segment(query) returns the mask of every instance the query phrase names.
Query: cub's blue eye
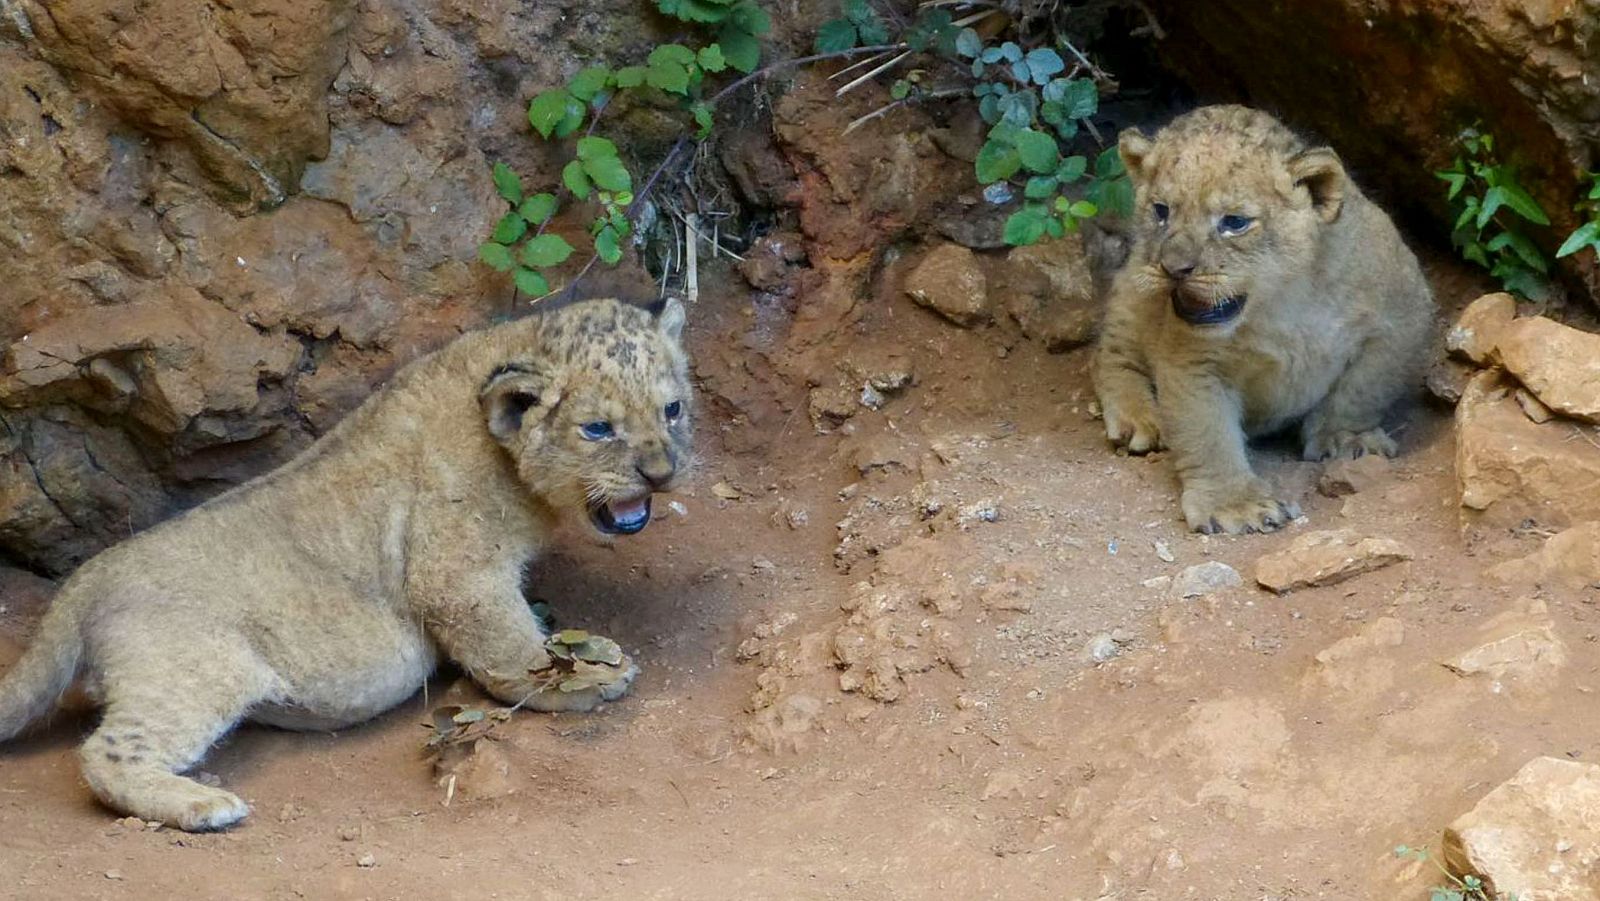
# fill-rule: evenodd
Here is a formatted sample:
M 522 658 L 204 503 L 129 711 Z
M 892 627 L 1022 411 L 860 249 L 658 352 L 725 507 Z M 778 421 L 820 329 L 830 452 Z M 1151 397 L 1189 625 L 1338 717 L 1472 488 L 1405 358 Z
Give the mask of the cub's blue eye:
M 1159 224 L 1165 224 L 1169 218 L 1170 212 L 1169 207 L 1163 203 L 1157 202 L 1153 204 L 1153 210 L 1156 222 Z
M 1241 234 L 1249 229 L 1255 220 L 1245 216 L 1229 214 L 1220 218 L 1218 222 L 1218 231 L 1225 235 L 1236 235 Z
M 682 405 L 680 401 L 673 401 L 665 406 L 664 411 L 664 415 L 669 422 L 675 422 L 680 418 L 682 411 Z
M 612 424 L 606 421 L 597 421 L 584 424 L 580 426 L 580 433 L 586 439 L 592 441 L 604 440 L 613 436 L 614 432 Z

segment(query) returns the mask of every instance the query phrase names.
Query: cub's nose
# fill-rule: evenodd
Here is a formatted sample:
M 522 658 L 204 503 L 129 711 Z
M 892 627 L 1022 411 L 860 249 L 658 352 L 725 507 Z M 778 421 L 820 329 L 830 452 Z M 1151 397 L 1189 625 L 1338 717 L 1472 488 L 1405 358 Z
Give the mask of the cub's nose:
M 671 482 L 677 471 L 676 463 L 670 451 L 662 450 L 644 456 L 639 462 L 636 468 L 641 477 L 654 490 L 664 490 Z
M 1193 273 L 1196 267 L 1194 263 L 1191 262 L 1175 264 L 1164 259 L 1161 264 L 1163 269 L 1168 276 L 1176 280 L 1181 280 L 1185 279 Z

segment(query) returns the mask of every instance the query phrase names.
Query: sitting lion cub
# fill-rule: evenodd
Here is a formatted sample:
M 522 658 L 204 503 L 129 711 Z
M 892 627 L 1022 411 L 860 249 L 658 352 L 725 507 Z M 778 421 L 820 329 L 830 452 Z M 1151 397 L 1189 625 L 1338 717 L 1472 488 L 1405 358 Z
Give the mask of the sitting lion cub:
M 545 629 L 521 594 L 523 574 L 563 516 L 582 516 L 603 534 L 632 534 L 648 524 L 652 492 L 670 489 L 689 457 L 690 390 L 680 337 L 685 311 L 671 300 L 658 315 L 612 300 L 597 299 L 470 334 L 408 366 L 334 429 L 291 462 L 90 559 L 63 584 L 30 649 L 0 683 L 0 739 L 9 738 L 49 708 L 81 669 L 91 696 L 104 700 L 103 720 L 81 749 L 84 776 L 97 797 L 115 810 L 188 830 L 226 828 L 249 813 L 240 797 L 178 775 L 243 718 L 290 728 L 329 730 L 364 721 L 414 694 L 442 656 L 454 661 L 496 698 L 541 710 L 588 710 L 625 692 L 638 670 L 624 657 L 610 679 L 558 686 Z
M 1380 426 L 1384 412 L 1418 380 L 1434 312 L 1429 286 L 1388 217 L 1352 184 L 1333 150 L 1307 145 L 1268 114 L 1237 106 L 1212 106 L 1179 117 L 1151 140 L 1131 129 L 1120 136 L 1119 150 L 1136 188 L 1133 243 L 1126 266 L 1114 278 L 1093 372 L 1108 437 L 1137 455 L 1164 445 L 1171 447 L 1182 483 L 1182 509 L 1189 526 L 1201 532 L 1274 530 L 1299 514 L 1295 503 L 1275 497 L 1267 483 L 1252 472 L 1246 456 L 1246 437 L 1272 433 L 1298 422 L 1307 460 L 1395 453 L 1396 445 Z

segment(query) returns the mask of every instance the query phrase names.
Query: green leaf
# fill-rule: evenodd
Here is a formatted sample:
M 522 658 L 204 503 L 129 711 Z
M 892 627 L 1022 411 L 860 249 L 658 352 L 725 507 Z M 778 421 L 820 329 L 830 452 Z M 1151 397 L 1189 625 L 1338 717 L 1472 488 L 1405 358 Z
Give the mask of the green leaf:
M 814 41 L 814 48 L 817 53 L 835 53 L 850 49 L 857 45 L 857 27 L 846 19 L 835 19 L 823 23 L 819 29 Z
M 999 52 L 1000 58 L 1007 62 L 1015 63 L 1023 60 L 1023 53 L 1019 45 L 1013 42 L 1007 41 L 1002 44 L 999 48 Z
M 1021 168 L 1021 159 L 1016 149 L 999 141 L 991 140 L 986 142 L 980 150 L 975 161 L 975 169 L 977 180 L 982 184 L 989 184 L 1007 179 Z
M 646 82 L 652 87 L 671 93 L 686 94 L 689 82 L 689 72 L 686 66 L 670 62 L 652 63 L 646 74 Z
M 692 116 L 698 127 L 696 135 L 697 140 L 703 140 L 711 133 L 713 126 L 713 113 L 711 107 L 704 103 L 696 103 L 691 108 Z
M 1059 185 L 1057 178 L 1050 176 L 1032 176 L 1027 181 L 1024 194 L 1027 199 L 1043 199 L 1052 196 L 1056 191 Z
M 729 15 L 728 3 L 721 0 L 657 0 L 657 8 L 664 14 L 684 21 L 698 23 L 712 23 L 724 21 Z
M 730 66 L 743 73 L 749 73 L 755 70 L 760 61 L 760 44 L 754 35 L 764 33 L 771 28 L 769 18 L 765 29 L 742 29 L 731 24 L 723 28 L 717 38 L 724 57 Z
M 1098 90 L 1091 79 L 1071 79 L 1065 90 L 1061 101 L 1066 110 L 1066 115 L 1072 119 L 1083 119 L 1094 115 L 1098 109 Z
M 1469 194 L 1464 200 L 1462 210 L 1453 226 L 1453 230 L 1460 230 L 1473 220 L 1478 209 L 1480 201 L 1478 197 Z
M 974 29 L 968 27 L 962 29 L 956 37 L 956 52 L 963 57 L 976 59 L 983 51 L 982 40 Z
M 724 71 L 727 67 L 727 63 L 722 53 L 720 45 L 713 43 L 699 50 L 696 56 L 697 64 L 705 71 L 714 73 Z
M 1014 77 L 1020 82 L 1024 84 L 1029 83 L 1031 75 L 1029 65 L 1024 61 L 1019 61 L 1012 64 L 1011 68 Z
M 512 205 L 519 203 L 522 197 L 522 189 L 520 177 L 510 166 L 503 162 L 496 162 L 492 168 L 492 178 L 498 194 Z
M 618 152 L 615 143 L 603 137 L 587 136 L 582 138 L 577 142 L 576 151 L 578 159 L 585 161 L 601 159 L 608 157 L 615 158 Z
M 1449 188 L 1447 195 L 1447 200 L 1454 200 L 1466 184 L 1466 176 L 1462 173 L 1455 173 L 1441 172 L 1434 175 L 1448 182 Z
M 911 86 L 910 82 L 904 79 L 898 79 L 892 85 L 890 91 L 891 98 L 895 100 L 900 100 L 905 98 L 910 92 Z
M 1034 244 L 1043 237 L 1047 230 L 1048 213 L 1041 209 L 1030 207 L 1025 207 L 1009 215 L 1003 226 L 1003 240 L 1008 244 L 1015 246 Z
M 1045 85 L 1050 81 L 1051 77 L 1065 69 L 1065 64 L 1057 52 L 1048 48 L 1037 48 L 1027 53 L 1024 60 L 1033 79 L 1038 85 Z
M 596 157 L 582 161 L 582 168 L 594 184 L 607 191 L 620 191 L 631 190 L 632 184 L 631 177 L 625 165 L 614 154 L 613 148 L 613 155 Z
M 679 44 L 663 44 L 655 47 L 647 57 L 647 65 L 654 66 L 670 63 L 685 67 L 694 62 L 696 58 L 695 52 L 686 46 Z
M 1076 181 L 1084 175 L 1087 169 L 1087 159 L 1080 155 L 1072 155 L 1063 159 L 1056 173 L 1056 177 L 1063 183 L 1070 183 Z
M 1566 239 L 1556 253 L 1556 258 L 1563 258 L 1577 252 L 1586 246 L 1595 245 L 1597 253 L 1600 253 L 1600 220 L 1591 220 L 1578 228 Z
M 1064 236 L 1066 232 L 1066 228 L 1060 219 L 1054 216 L 1050 216 L 1045 219 L 1046 230 L 1048 235 L 1053 238 L 1060 238 Z
M 524 264 L 532 268 L 545 268 L 561 264 L 571 256 L 573 249 L 567 241 L 558 235 L 544 234 L 531 239 L 522 247 L 521 259 Z
M 616 83 L 618 88 L 622 89 L 635 88 L 644 84 L 648 69 L 643 66 L 629 66 L 618 70 L 616 74 Z
M 1019 130 L 1016 138 L 1015 145 L 1023 165 L 1029 170 L 1036 173 L 1049 173 L 1055 170 L 1059 157 L 1058 148 L 1054 138 L 1045 133 L 1028 128 Z
M 577 160 L 572 160 L 567 163 L 562 172 L 563 184 L 580 200 L 587 199 L 591 190 L 591 184 L 582 162 Z
M 558 88 L 545 91 L 536 96 L 530 103 L 528 114 L 530 125 L 544 138 L 549 139 L 557 126 L 568 114 L 569 104 L 573 99 L 566 89 Z
M 730 27 L 737 29 L 750 36 L 751 43 L 755 44 L 755 38 L 770 32 L 772 24 L 770 15 L 755 3 L 748 0 L 744 0 L 733 7 L 729 20 Z M 726 54 L 726 43 L 723 48 Z
M 1506 189 L 1502 186 L 1495 186 L 1486 191 L 1476 215 L 1476 225 L 1479 230 L 1484 228 L 1498 209 L 1506 202 Z
M 998 122 L 1000 117 L 999 106 L 999 97 L 993 93 L 980 98 L 979 110 L 980 116 L 986 123 L 992 124 Z
M 558 207 L 557 197 L 550 193 L 540 193 L 531 196 L 524 200 L 519 210 L 520 215 L 529 222 L 535 225 L 543 224 L 555 213 Z
M 1096 157 L 1095 166 L 1095 174 L 1100 177 L 1107 178 L 1119 176 L 1125 173 L 1125 166 L 1122 160 L 1117 146 L 1113 144 L 1105 149 Z
M 621 259 L 622 253 L 617 232 L 611 225 L 605 225 L 595 237 L 595 249 L 601 260 L 609 265 L 613 265 Z
M 479 246 L 478 253 L 479 259 L 497 271 L 504 272 L 510 270 L 515 264 L 509 248 L 499 243 L 487 242 Z
M 867 46 L 884 44 L 889 42 L 889 34 L 886 26 L 874 13 L 869 20 L 856 23 L 861 43 Z
M 516 212 L 509 212 L 499 220 L 492 234 L 492 240 L 500 244 L 507 245 L 514 243 L 524 235 L 528 228 L 528 222 Z
M 1508 182 L 1501 185 L 1500 190 L 1504 192 L 1504 198 L 1505 206 L 1511 209 L 1523 218 L 1539 225 L 1549 225 L 1549 219 L 1537 201 L 1522 188 L 1512 183 Z
M 543 275 L 535 270 L 524 267 L 519 267 L 514 275 L 514 284 L 518 290 L 531 297 L 539 297 L 549 293 L 549 283 Z
M 604 89 L 610 76 L 610 72 L 605 66 L 592 66 L 578 72 L 569 83 L 568 88 L 569 93 L 575 98 L 586 103 L 592 99 L 599 92 Z
M 1092 202 L 1085 200 L 1080 200 L 1071 204 L 1068 211 L 1074 217 L 1079 219 L 1090 218 L 1096 215 L 1099 211 L 1097 206 Z
M 1485 268 L 1489 268 L 1491 265 L 1482 244 L 1475 242 L 1471 242 L 1462 248 L 1462 257 Z
M 1520 267 L 1513 267 L 1494 274 L 1498 276 L 1506 290 L 1526 298 L 1535 299 L 1545 296 L 1548 286 L 1544 278 L 1534 271 Z

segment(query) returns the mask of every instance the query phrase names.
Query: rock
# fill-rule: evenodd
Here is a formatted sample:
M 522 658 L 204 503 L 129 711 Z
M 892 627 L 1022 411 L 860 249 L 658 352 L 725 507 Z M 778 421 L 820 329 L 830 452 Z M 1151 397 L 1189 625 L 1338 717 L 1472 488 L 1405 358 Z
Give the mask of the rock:
M 1342 459 L 1331 462 L 1326 467 L 1318 483 L 1318 492 L 1330 498 L 1342 497 L 1369 489 L 1387 479 L 1392 474 L 1392 464 L 1388 458 L 1377 454 L 1370 454 L 1354 459 Z
M 1091 638 L 1086 644 L 1085 653 L 1090 660 L 1096 663 L 1102 663 L 1117 657 L 1121 652 L 1121 647 L 1110 633 L 1100 633 Z
M 1506 293 L 1493 293 L 1481 296 L 1466 307 L 1446 335 L 1446 349 L 1453 355 L 1480 366 L 1489 366 L 1498 363 L 1497 348 L 1498 342 L 1516 315 L 1515 297 Z
M 1492 790 L 1469 811 L 1450 824 L 1443 838 L 1443 855 L 1446 866 L 1459 875 L 1474 874 L 1485 880 L 1486 897 L 1516 898 L 1520 901 L 1598 901 L 1600 894 L 1600 823 L 1593 814 L 1600 809 L 1600 766 L 1540 756 L 1525 764 L 1511 779 Z
M 1490 619 L 1482 628 L 1479 645 L 1442 662 L 1446 668 L 1464 677 L 1485 676 L 1493 681 L 1493 689 L 1498 692 L 1506 681 L 1535 692 L 1552 688 L 1556 672 L 1566 664 L 1567 654 L 1564 644 L 1555 633 L 1555 625 L 1543 601 L 1524 598 L 1512 608 Z
M 857 413 L 860 408 L 857 396 L 853 390 L 847 387 L 819 387 L 812 389 L 808 396 L 808 414 L 817 432 L 829 432 Z
M 1004 290 L 1006 310 L 1028 338 L 1041 341 L 1049 352 L 1059 353 L 1086 343 L 1091 339 L 1099 315 L 1090 264 L 1085 252 L 1081 234 L 1075 233 L 1062 238 L 1014 248 L 1007 254 Z
M 1380 617 L 1354 634 L 1339 640 L 1316 654 L 1311 674 L 1314 679 L 1328 687 L 1371 695 L 1387 690 L 1393 682 L 1394 662 L 1381 655 L 1382 649 L 1401 646 L 1405 632 L 1403 622 L 1393 617 Z
M 1452 359 L 1440 359 L 1428 368 L 1425 378 L 1425 386 L 1431 397 L 1447 406 L 1453 406 L 1458 403 L 1467 384 L 1477 370 L 1468 365 Z
M 1575 434 L 1576 424 L 1557 420 L 1541 425 L 1531 422 L 1511 396 L 1511 389 L 1495 371 L 1484 371 L 1472 379 L 1456 411 L 1456 476 L 1467 521 L 1484 526 L 1512 528 L 1527 520 L 1558 529 L 1585 521 L 1600 520 L 1600 491 L 1574 490 L 1574 486 L 1600 484 L 1600 440 L 1589 434 Z
M 1592 168 L 1600 84 L 1593 74 L 1594 47 L 1600 39 L 1600 9 L 1592 3 L 1527 3 L 1522 0 L 1431 0 L 1425 3 L 1377 5 L 1359 0 L 1318 0 L 1296 5 L 1293 20 L 1263 15 L 1259 4 L 1246 0 L 1196 4 L 1182 0 L 1156 0 L 1149 4 L 1161 41 L 1163 62 L 1203 95 L 1294 113 L 1294 124 L 1324 138 L 1381 196 L 1417 198 L 1446 232 L 1456 217 L 1432 171 L 1461 152 L 1455 141 L 1463 125 L 1477 120 L 1511 146 L 1537 177 L 1523 180 L 1554 221 L 1544 238 L 1546 253 L 1578 224 L 1572 209 L 1586 168 Z M 1563 264 L 1586 278 L 1591 297 L 1600 297 L 1600 280 L 1591 254 L 1568 257 Z M 1434 51 L 1418 56 L 1420 35 Z M 1365 111 L 1358 122 L 1345 113 L 1351 108 Z M 1331 78 L 1308 73 L 1339 73 Z
M 1514 399 L 1528 419 L 1536 424 L 1543 424 L 1552 420 L 1556 416 L 1543 402 L 1525 388 L 1518 388 L 1513 394 Z
M 986 279 L 975 254 L 970 250 L 955 244 L 941 244 L 928 253 L 905 278 L 904 289 L 918 304 L 934 310 L 955 324 L 968 328 L 988 318 Z
M 1173 580 L 1172 590 L 1178 597 L 1186 599 L 1205 595 L 1242 585 L 1243 580 L 1240 574 L 1232 567 L 1219 561 L 1208 561 L 1185 569 Z
M 1402 561 L 1411 559 L 1413 554 L 1405 545 L 1391 539 L 1358 536 L 1350 530 L 1311 532 L 1295 538 L 1285 550 L 1263 556 L 1256 562 L 1255 577 L 1259 584 L 1277 593 L 1283 593 L 1297 588 L 1312 587 L 1331 584 Z
M 1502 582 L 1513 583 L 1518 582 L 1562 585 L 1576 587 L 1600 584 L 1600 522 L 1586 522 L 1563 531 L 1547 539 L 1539 551 L 1525 558 L 1500 564 L 1489 570 L 1490 577 Z
M 1543 317 L 1519 320 L 1503 332 L 1498 341 L 1499 356 L 1504 367 L 1546 406 L 1562 415 L 1592 423 L 1600 423 L 1600 334 L 1587 333 Z
M 458 745 L 447 748 L 435 762 L 436 783 L 446 792 L 446 804 L 455 800 L 470 801 L 485 800 L 509 795 L 517 792 L 517 782 L 513 776 L 510 758 L 500 748 L 498 742 L 488 738 L 479 738 L 465 745 Z

